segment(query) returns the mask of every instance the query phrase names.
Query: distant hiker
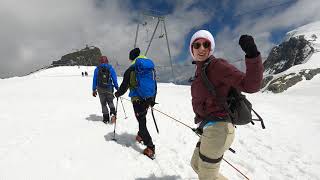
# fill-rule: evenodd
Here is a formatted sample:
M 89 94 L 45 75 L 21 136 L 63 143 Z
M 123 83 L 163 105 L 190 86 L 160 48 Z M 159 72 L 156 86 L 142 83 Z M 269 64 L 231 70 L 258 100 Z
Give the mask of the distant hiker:
M 207 180 L 228 179 L 219 173 L 220 164 L 225 151 L 229 149 L 234 139 L 235 128 L 230 119 L 228 112 L 222 104 L 226 102 L 226 98 L 231 87 L 233 87 L 240 91 L 251 93 L 257 92 L 260 89 L 263 75 L 263 68 L 260 53 L 257 49 L 256 45 L 252 36 L 246 35 L 242 35 L 239 40 L 239 45 L 245 53 L 246 73 L 240 71 L 223 59 L 214 57 L 213 54 L 215 46 L 214 38 L 211 33 L 205 30 L 199 30 L 192 36 L 189 47 L 191 55 L 196 65 L 195 77 L 191 86 L 192 104 L 195 115 L 195 122 L 201 130 L 202 135 L 197 144 L 191 160 L 191 166 L 198 175 L 200 180 Z M 209 80 L 215 88 L 217 96 L 212 95 L 204 83 L 201 76 L 202 67 L 209 62 L 206 73 Z
M 149 106 L 153 107 L 155 103 L 156 91 L 156 82 L 155 78 L 154 65 L 152 61 L 146 57 L 140 54 L 140 48 L 135 48 L 130 51 L 129 58 L 131 62 L 131 66 L 125 71 L 122 83 L 119 89 L 115 94 L 116 97 L 120 97 L 126 92 L 129 87 L 130 91 L 129 96 L 132 102 L 135 114 L 139 124 L 139 130 L 135 139 L 139 142 L 143 141 L 144 145 L 147 145 L 146 149 L 144 149 L 143 154 L 153 159 L 155 152 L 155 147 L 146 125 L 146 117 Z
M 101 56 L 99 60 L 100 61 L 100 65 L 95 68 L 94 72 L 92 89 L 93 93 L 92 93 L 95 98 L 98 92 L 101 104 L 103 116 L 103 122 L 105 123 L 109 123 L 111 118 L 112 122 L 114 122 L 116 117 L 114 116 L 116 115 L 115 108 L 113 101 L 114 97 L 113 95 L 114 89 L 118 90 L 118 86 L 116 73 L 112 66 L 108 64 L 108 60 L 106 56 Z M 109 111 L 107 105 L 108 104 L 110 110 L 110 114 L 109 116 Z
M 85 76 L 88 76 L 88 74 L 86 70 L 85 72 Z
M 82 74 L 82 77 L 84 77 L 84 72 L 80 73 Z

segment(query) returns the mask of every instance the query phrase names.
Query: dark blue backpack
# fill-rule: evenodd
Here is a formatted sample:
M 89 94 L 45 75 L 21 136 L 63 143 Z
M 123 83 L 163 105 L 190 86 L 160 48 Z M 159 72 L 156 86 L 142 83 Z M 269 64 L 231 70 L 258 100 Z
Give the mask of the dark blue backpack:
M 156 94 L 156 77 L 155 73 L 154 64 L 152 61 L 152 60 L 145 58 L 137 58 L 135 64 L 135 72 L 136 76 L 137 84 L 136 90 L 140 98 L 146 99 L 150 97 L 154 97 Z
M 110 67 L 108 66 L 109 67 L 103 66 L 99 66 L 98 69 L 98 86 L 101 88 L 107 88 L 107 85 L 110 84 L 111 80 L 110 71 Z

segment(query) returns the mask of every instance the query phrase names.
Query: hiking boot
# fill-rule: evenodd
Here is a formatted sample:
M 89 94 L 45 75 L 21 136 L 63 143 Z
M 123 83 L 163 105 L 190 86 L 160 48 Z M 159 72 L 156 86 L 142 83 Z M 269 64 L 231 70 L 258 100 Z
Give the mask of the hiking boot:
M 103 123 L 108 124 L 111 122 L 108 120 L 103 120 Z
M 152 159 L 154 159 L 155 151 L 155 147 L 146 147 L 148 148 L 144 149 L 143 154 L 147 156 Z
M 103 121 L 106 125 L 107 124 L 110 122 L 109 114 L 103 114 Z
M 141 136 L 137 135 L 136 137 L 136 141 L 140 143 L 142 143 L 142 139 Z
M 111 123 L 115 123 L 116 121 L 116 117 L 117 116 L 113 115 L 111 117 Z

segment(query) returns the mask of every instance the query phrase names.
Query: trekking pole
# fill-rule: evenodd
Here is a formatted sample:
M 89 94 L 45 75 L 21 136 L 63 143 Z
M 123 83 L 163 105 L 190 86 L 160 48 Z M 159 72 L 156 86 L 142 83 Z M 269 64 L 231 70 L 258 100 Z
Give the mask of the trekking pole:
M 233 168 L 243 176 L 248 180 L 251 180 L 239 170 L 235 167 L 229 162 L 225 159 L 223 157 L 223 160 Z
M 116 125 L 117 120 L 116 120 L 114 124 L 114 133 L 113 131 L 114 135 L 112 140 L 116 141 L 115 135 Z M 117 98 L 116 107 L 116 111 L 115 113 L 116 119 L 117 117 L 118 103 L 118 96 Z
M 157 124 L 154 116 L 153 107 L 151 107 L 151 111 L 154 122 L 158 135 L 159 133 L 159 132 Z
M 122 106 L 125 116 L 125 119 L 127 119 L 127 115 L 122 101 L 122 97 L 120 97 L 120 99 Z

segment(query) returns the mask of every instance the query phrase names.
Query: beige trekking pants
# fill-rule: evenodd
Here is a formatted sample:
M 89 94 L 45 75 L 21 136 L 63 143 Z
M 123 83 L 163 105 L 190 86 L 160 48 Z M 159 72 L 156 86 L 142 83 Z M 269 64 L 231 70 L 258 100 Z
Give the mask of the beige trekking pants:
M 200 139 L 201 145 L 200 143 L 200 148 L 198 147 L 195 148 L 191 161 L 191 165 L 195 172 L 197 173 L 200 180 L 219 180 L 228 179 L 218 172 L 220 167 L 221 161 L 217 163 L 209 163 L 202 160 L 199 156 L 199 149 L 201 154 L 208 158 L 213 159 L 217 159 L 223 156 L 224 152 L 229 149 L 234 139 L 234 133 L 235 129 L 232 123 L 224 122 L 218 122 L 215 124 L 210 126 L 203 129 L 203 133 Z

